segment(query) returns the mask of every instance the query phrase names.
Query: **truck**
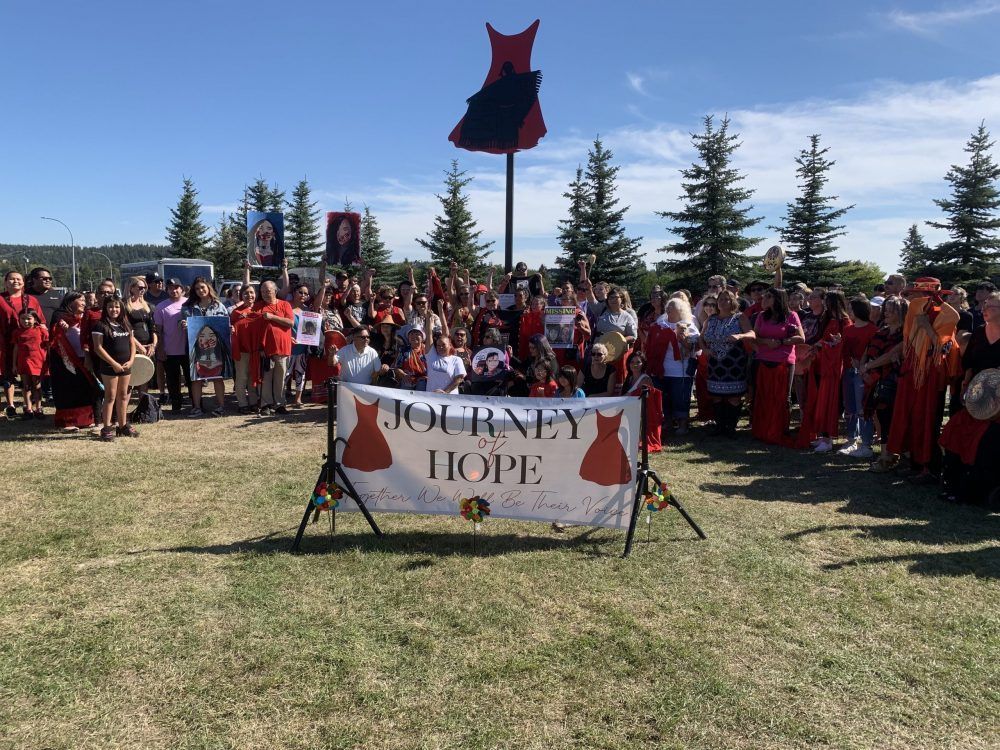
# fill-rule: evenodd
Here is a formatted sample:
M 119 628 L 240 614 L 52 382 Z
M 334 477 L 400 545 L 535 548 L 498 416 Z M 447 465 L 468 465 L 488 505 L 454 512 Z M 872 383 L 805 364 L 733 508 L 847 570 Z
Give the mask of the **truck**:
M 148 273 L 157 273 L 165 280 L 176 277 L 184 286 L 189 286 L 195 278 L 201 276 L 211 281 L 214 276 L 214 266 L 212 262 L 205 260 L 197 259 L 171 258 L 121 264 L 120 268 L 122 285 L 126 286 L 130 277 L 135 276 L 144 276 Z

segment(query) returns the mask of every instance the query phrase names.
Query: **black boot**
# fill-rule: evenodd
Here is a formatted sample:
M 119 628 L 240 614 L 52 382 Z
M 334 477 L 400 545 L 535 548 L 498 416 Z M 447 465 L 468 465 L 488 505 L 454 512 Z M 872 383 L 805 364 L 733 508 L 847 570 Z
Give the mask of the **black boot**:
M 743 405 L 739 404 L 734 405 L 729 403 L 729 429 L 727 433 L 728 437 L 736 437 L 736 432 L 740 418 Z
M 727 411 L 729 404 L 724 401 L 713 403 L 713 413 L 715 420 L 715 426 L 712 432 L 712 436 L 722 436 L 726 434 L 727 427 L 728 411 Z

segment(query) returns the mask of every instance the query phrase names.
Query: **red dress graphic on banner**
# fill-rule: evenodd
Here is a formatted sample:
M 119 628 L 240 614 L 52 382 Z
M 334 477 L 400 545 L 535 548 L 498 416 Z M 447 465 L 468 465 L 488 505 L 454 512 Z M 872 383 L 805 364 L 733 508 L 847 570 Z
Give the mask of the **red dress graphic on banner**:
M 533 148 L 547 132 L 541 113 L 538 95 L 542 77 L 541 71 L 531 71 L 531 51 L 539 24 L 537 20 L 523 32 L 511 36 L 500 34 L 488 23 L 487 27 L 492 49 L 492 63 L 481 90 L 468 99 L 468 111 L 448 138 L 458 147 L 473 151 L 482 151 L 498 154 Z
M 357 424 L 349 437 L 341 461 L 343 466 L 361 471 L 374 471 L 387 468 L 392 465 L 392 457 L 390 449 L 377 424 L 378 408 L 379 400 L 367 405 L 354 397 L 357 416 Z
M 618 436 L 622 418 L 624 412 L 620 412 L 613 417 L 607 417 L 598 412 L 596 413 L 598 433 L 593 443 L 584 456 L 579 474 L 582 479 L 604 486 L 614 486 L 630 482 L 632 478 L 631 469 L 628 457 Z

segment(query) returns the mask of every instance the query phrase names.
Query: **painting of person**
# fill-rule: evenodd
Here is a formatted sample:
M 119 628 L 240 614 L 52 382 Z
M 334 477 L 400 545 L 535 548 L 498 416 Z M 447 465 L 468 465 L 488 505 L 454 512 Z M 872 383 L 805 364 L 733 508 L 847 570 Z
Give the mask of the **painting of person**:
M 214 327 L 207 322 L 197 328 L 190 354 L 191 372 L 192 380 L 211 380 L 232 377 L 232 362 L 228 344 Z M 228 326 L 228 319 L 221 318 L 225 322 Z
M 350 213 L 328 212 L 327 217 L 326 244 L 326 252 L 327 264 L 343 266 L 356 265 L 361 263 L 360 241 L 360 215 L 356 213 Z
M 255 212 L 248 212 L 247 221 L 248 260 L 252 265 L 262 267 L 280 267 L 284 258 L 283 229 L 283 214 L 274 212 Z

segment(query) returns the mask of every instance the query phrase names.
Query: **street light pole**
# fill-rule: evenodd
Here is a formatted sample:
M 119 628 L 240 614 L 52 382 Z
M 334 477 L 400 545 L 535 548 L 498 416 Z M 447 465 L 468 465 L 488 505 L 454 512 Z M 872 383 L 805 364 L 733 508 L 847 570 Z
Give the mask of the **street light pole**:
M 114 277 L 113 264 L 109 256 L 103 253 L 96 251 L 91 251 L 95 254 L 100 255 L 108 261 L 109 265 L 109 277 L 114 284 Z
M 67 229 L 71 239 L 72 273 L 72 289 L 77 290 L 77 270 L 75 254 L 75 243 L 72 232 L 68 226 L 65 223 L 58 219 L 43 216 L 41 219 L 46 220 L 50 220 L 59 223 Z

